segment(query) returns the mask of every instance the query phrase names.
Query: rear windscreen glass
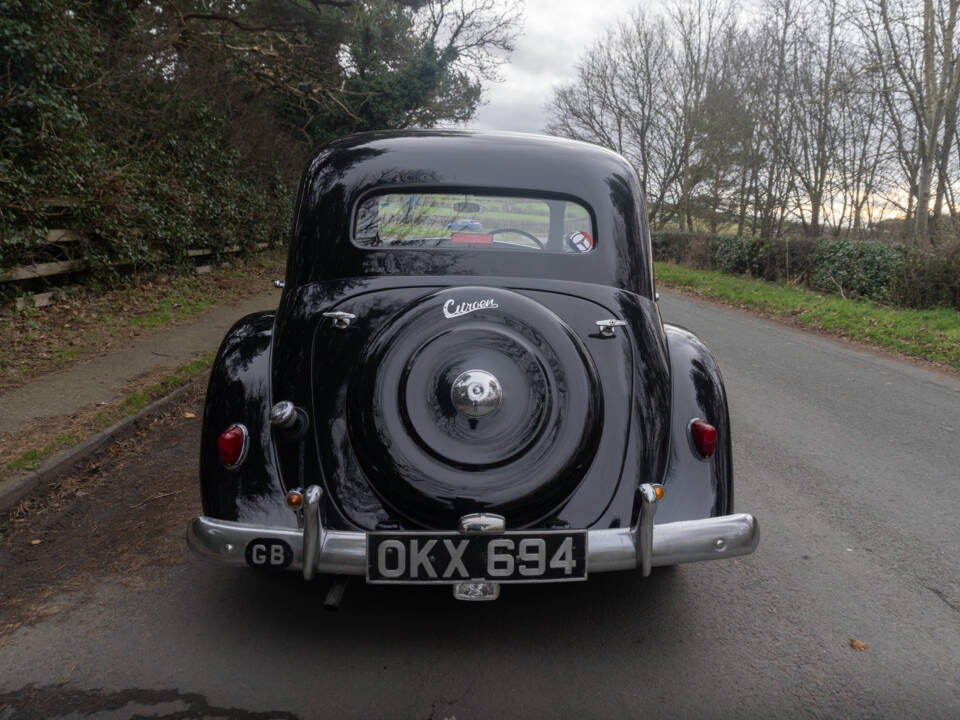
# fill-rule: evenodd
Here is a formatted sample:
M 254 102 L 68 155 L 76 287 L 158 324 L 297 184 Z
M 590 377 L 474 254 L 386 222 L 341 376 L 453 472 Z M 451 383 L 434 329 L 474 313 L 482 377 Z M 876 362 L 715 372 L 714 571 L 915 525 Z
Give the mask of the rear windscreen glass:
M 477 249 L 578 253 L 590 252 L 596 245 L 592 216 L 584 205 L 570 200 L 462 193 L 427 192 L 423 193 L 395 193 L 375 195 L 364 199 L 357 208 L 353 237 L 356 245 L 366 248 L 395 249 Z

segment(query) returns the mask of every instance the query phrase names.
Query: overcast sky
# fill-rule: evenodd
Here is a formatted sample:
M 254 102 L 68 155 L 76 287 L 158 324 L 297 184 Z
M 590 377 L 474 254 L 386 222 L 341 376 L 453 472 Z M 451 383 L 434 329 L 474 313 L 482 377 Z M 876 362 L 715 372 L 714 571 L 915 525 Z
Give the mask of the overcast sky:
M 524 29 L 510 63 L 503 67 L 504 82 L 489 85 L 486 95 L 487 104 L 481 107 L 470 126 L 475 129 L 542 132 L 547 121 L 544 107 L 551 96 L 551 87 L 569 82 L 574 76 L 574 66 L 583 52 L 599 37 L 606 27 L 627 15 L 641 0 L 526 0 Z

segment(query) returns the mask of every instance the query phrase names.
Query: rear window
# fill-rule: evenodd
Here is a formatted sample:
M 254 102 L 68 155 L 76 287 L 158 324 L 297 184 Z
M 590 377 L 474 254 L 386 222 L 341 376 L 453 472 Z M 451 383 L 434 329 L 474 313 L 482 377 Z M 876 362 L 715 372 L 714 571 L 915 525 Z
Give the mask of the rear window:
M 355 216 L 354 243 L 363 248 L 398 249 L 434 249 L 505 250 L 574 253 L 591 252 L 596 245 L 592 216 L 587 207 L 575 201 L 503 195 L 428 192 L 424 193 L 394 193 L 374 195 L 361 201 Z

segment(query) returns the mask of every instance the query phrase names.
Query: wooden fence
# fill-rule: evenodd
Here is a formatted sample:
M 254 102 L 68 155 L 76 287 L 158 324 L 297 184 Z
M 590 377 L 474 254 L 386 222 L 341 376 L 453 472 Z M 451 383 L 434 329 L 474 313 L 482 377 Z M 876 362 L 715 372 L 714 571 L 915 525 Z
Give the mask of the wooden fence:
M 42 278 L 50 278 L 49 282 L 54 285 L 66 278 L 72 273 L 84 270 L 88 265 L 82 260 L 67 259 L 23 265 L 0 270 L 0 284 L 34 280 Z M 28 307 L 43 307 L 51 304 L 62 298 L 73 286 L 68 287 L 64 286 L 42 292 L 32 293 L 16 298 L 14 304 L 17 310 L 22 310 Z M 76 233 L 67 229 L 52 229 L 47 231 L 46 240 L 42 245 L 52 248 L 60 248 L 69 247 L 80 239 Z M 186 250 L 186 257 L 196 259 L 212 256 L 215 252 L 210 247 Z M 199 274 L 210 272 L 213 266 L 209 264 L 200 264 L 195 267 L 195 271 Z M 240 252 L 239 246 L 231 246 L 220 252 L 230 254 Z M 133 265 L 132 261 L 119 261 L 112 264 L 116 266 Z M 261 250 L 268 247 L 268 243 L 257 243 L 254 248 Z

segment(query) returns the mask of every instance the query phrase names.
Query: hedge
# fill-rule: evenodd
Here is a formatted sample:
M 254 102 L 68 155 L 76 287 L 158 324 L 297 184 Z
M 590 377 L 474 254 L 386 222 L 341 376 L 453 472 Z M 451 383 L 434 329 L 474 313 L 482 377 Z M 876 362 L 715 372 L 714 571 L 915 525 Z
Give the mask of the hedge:
M 216 255 L 235 245 L 247 251 L 260 242 L 281 243 L 288 231 L 293 189 L 275 162 L 258 162 L 232 138 L 227 116 L 205 98 L 193 95 L 158 74 L 141 71 L 133 60 L 114 68 L 105 64 L 110 44 L 100 34 L 107 17 L 135 22 L 135 13 L 122 2 L 79 4 L 63 0 L 0 0 L 0 76 L 6 76 L 0 95 L 0 269 L 52 259 L 80 260 L 91 274 L 112 277 L 121 263 L 138 267 L 182 264 L 191 249 L 211 248 Z M 53 227 L 73 230 L 82 240 L 66 248 L 47 246 L 45 232 Z M 17 289 L 6 285 L 0 292 L 15 293 Z
M 876 300 L 892 300 L 892 290 L 897 278 L 902 276 L 905 268 L 904 248 L 875 242 L 820 239 L 810 259 L 810 284 L 813 288 L 838 293 L 844 296 L 869 298 Z
M 762 240 L 758 238 L 723 235 L 708 236 L 691 232 L 654 232 L 652 238 L 654 259 L 696 267 L 707 267 L 727 274 L 748 275 L 773 281 L 786 281 L 852 298 L 860 297 L 916 308 L 947 306 L 960 309 L 960 240 L 940 247 L 934 252 L 924 252 L 899 245 L 831 238 Z M 709 259 L 705 263 L 696 250 L 705 239 L 709 248 Z
M 651 233 L 653 257 L 655 261 L 668 261 L 679 263 L 685 263 L 690 242 L 696 235 L 692 232 L 681 232 L 660 231 Z

